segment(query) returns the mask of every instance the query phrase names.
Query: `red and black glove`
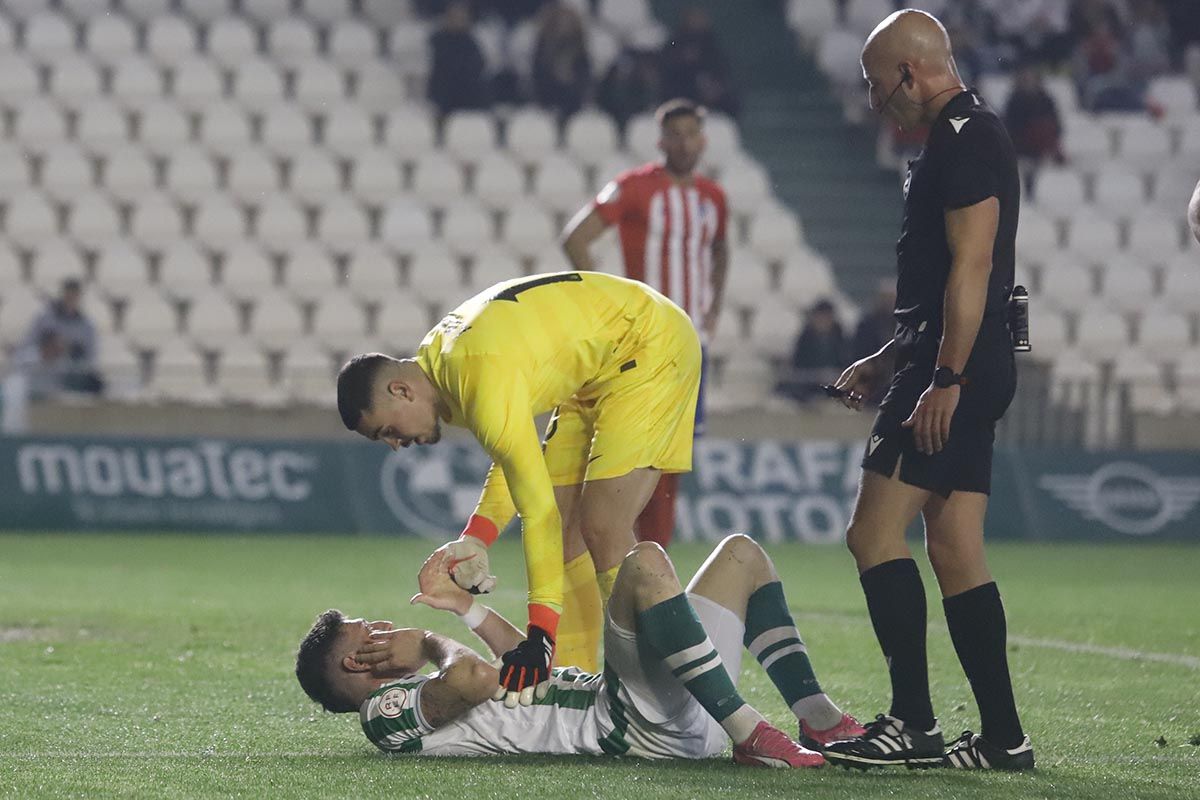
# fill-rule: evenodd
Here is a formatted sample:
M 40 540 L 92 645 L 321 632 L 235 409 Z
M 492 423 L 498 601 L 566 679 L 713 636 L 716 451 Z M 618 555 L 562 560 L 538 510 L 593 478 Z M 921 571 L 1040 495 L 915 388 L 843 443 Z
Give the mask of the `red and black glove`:
M 527 638 L 502 656 L 499 672 L 499 684 L 501 688 L 497 693 L 497 699 L 503 694 L 506 707 L 514 707 L 519 703 L 527 706 L 533 703 L 536 688 L 544 684 L 547 689 L 555 643 L 550 634 L 537 625 L 529 624 Z M 538 695 L 544 695 L 544 689 Z

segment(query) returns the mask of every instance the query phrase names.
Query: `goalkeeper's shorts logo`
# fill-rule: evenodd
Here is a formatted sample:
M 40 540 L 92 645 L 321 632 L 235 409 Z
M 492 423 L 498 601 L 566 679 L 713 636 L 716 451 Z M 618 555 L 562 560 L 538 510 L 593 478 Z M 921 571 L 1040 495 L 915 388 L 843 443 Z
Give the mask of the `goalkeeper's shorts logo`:
M 387 718 L 396 718 L 403 712 L 407 698 L 408 690 L 399 687 L 391 689 L 384 693 L 380 699 L 379 708 L 381 715 Z

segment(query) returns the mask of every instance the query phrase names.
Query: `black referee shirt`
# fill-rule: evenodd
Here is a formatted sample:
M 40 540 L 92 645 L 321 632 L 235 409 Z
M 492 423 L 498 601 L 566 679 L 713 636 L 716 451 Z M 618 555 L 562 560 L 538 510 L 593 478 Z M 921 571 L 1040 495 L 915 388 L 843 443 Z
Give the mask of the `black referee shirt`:
M 933 124 L 923 151 L 910 165 L 904 186 L 905 202 L 901 235 L 897 244 L 898 269 L 896 317 L 900 323 L 922 332 L 941 336 L 945 290 L 951 264 L 943 212 L 968 207 L 993 196 L 999 200 L 999 220 L 984 318 L 1003 313 L 1014 282 L 1015 241 L 1020 200 L 1020 181 L 1013 144 L 999 116 L 972 90 L 967 90 L 950 99 Z

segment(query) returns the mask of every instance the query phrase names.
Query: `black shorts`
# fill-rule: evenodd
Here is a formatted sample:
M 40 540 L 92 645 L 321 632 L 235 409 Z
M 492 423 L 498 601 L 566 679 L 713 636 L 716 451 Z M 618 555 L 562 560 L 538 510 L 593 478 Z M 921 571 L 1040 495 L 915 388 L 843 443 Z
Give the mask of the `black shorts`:
M 939 346 L 938 338 L 901 326 L 896 335 L 896 370 L 872 428 L 861 468 L 891 477 L 900 463 L 899 479 L 903 482 L 948 497 L 954 490 L 990 493 L 995 424 L 1005 413 L 1015 393 L 1016 379 L 1014 356 L 1007 326 L 1001 318 L 986 318 L 983 323 L 964 371 L 969 383 L 961 389 L 960 400 L 952 420 L 949 440 L 941 451 L 932 455 L 921 454 L 916 448 L 912 430 L 901 425 L 912 413 L 921 395 L 931 383 Z

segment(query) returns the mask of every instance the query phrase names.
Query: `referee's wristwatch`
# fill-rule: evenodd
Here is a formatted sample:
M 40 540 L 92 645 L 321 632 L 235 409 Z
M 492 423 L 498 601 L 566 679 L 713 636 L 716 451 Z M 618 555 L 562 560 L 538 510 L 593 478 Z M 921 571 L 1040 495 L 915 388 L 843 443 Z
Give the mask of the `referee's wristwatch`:
M 953 372 L 953 369 L 947 366 L 940 366 L 936 368 L 933 377 L 933 385 L 937 388 L 949 388 L 953 386 L 966 386 L 969 382 L 966 376 L 962 374 Z

